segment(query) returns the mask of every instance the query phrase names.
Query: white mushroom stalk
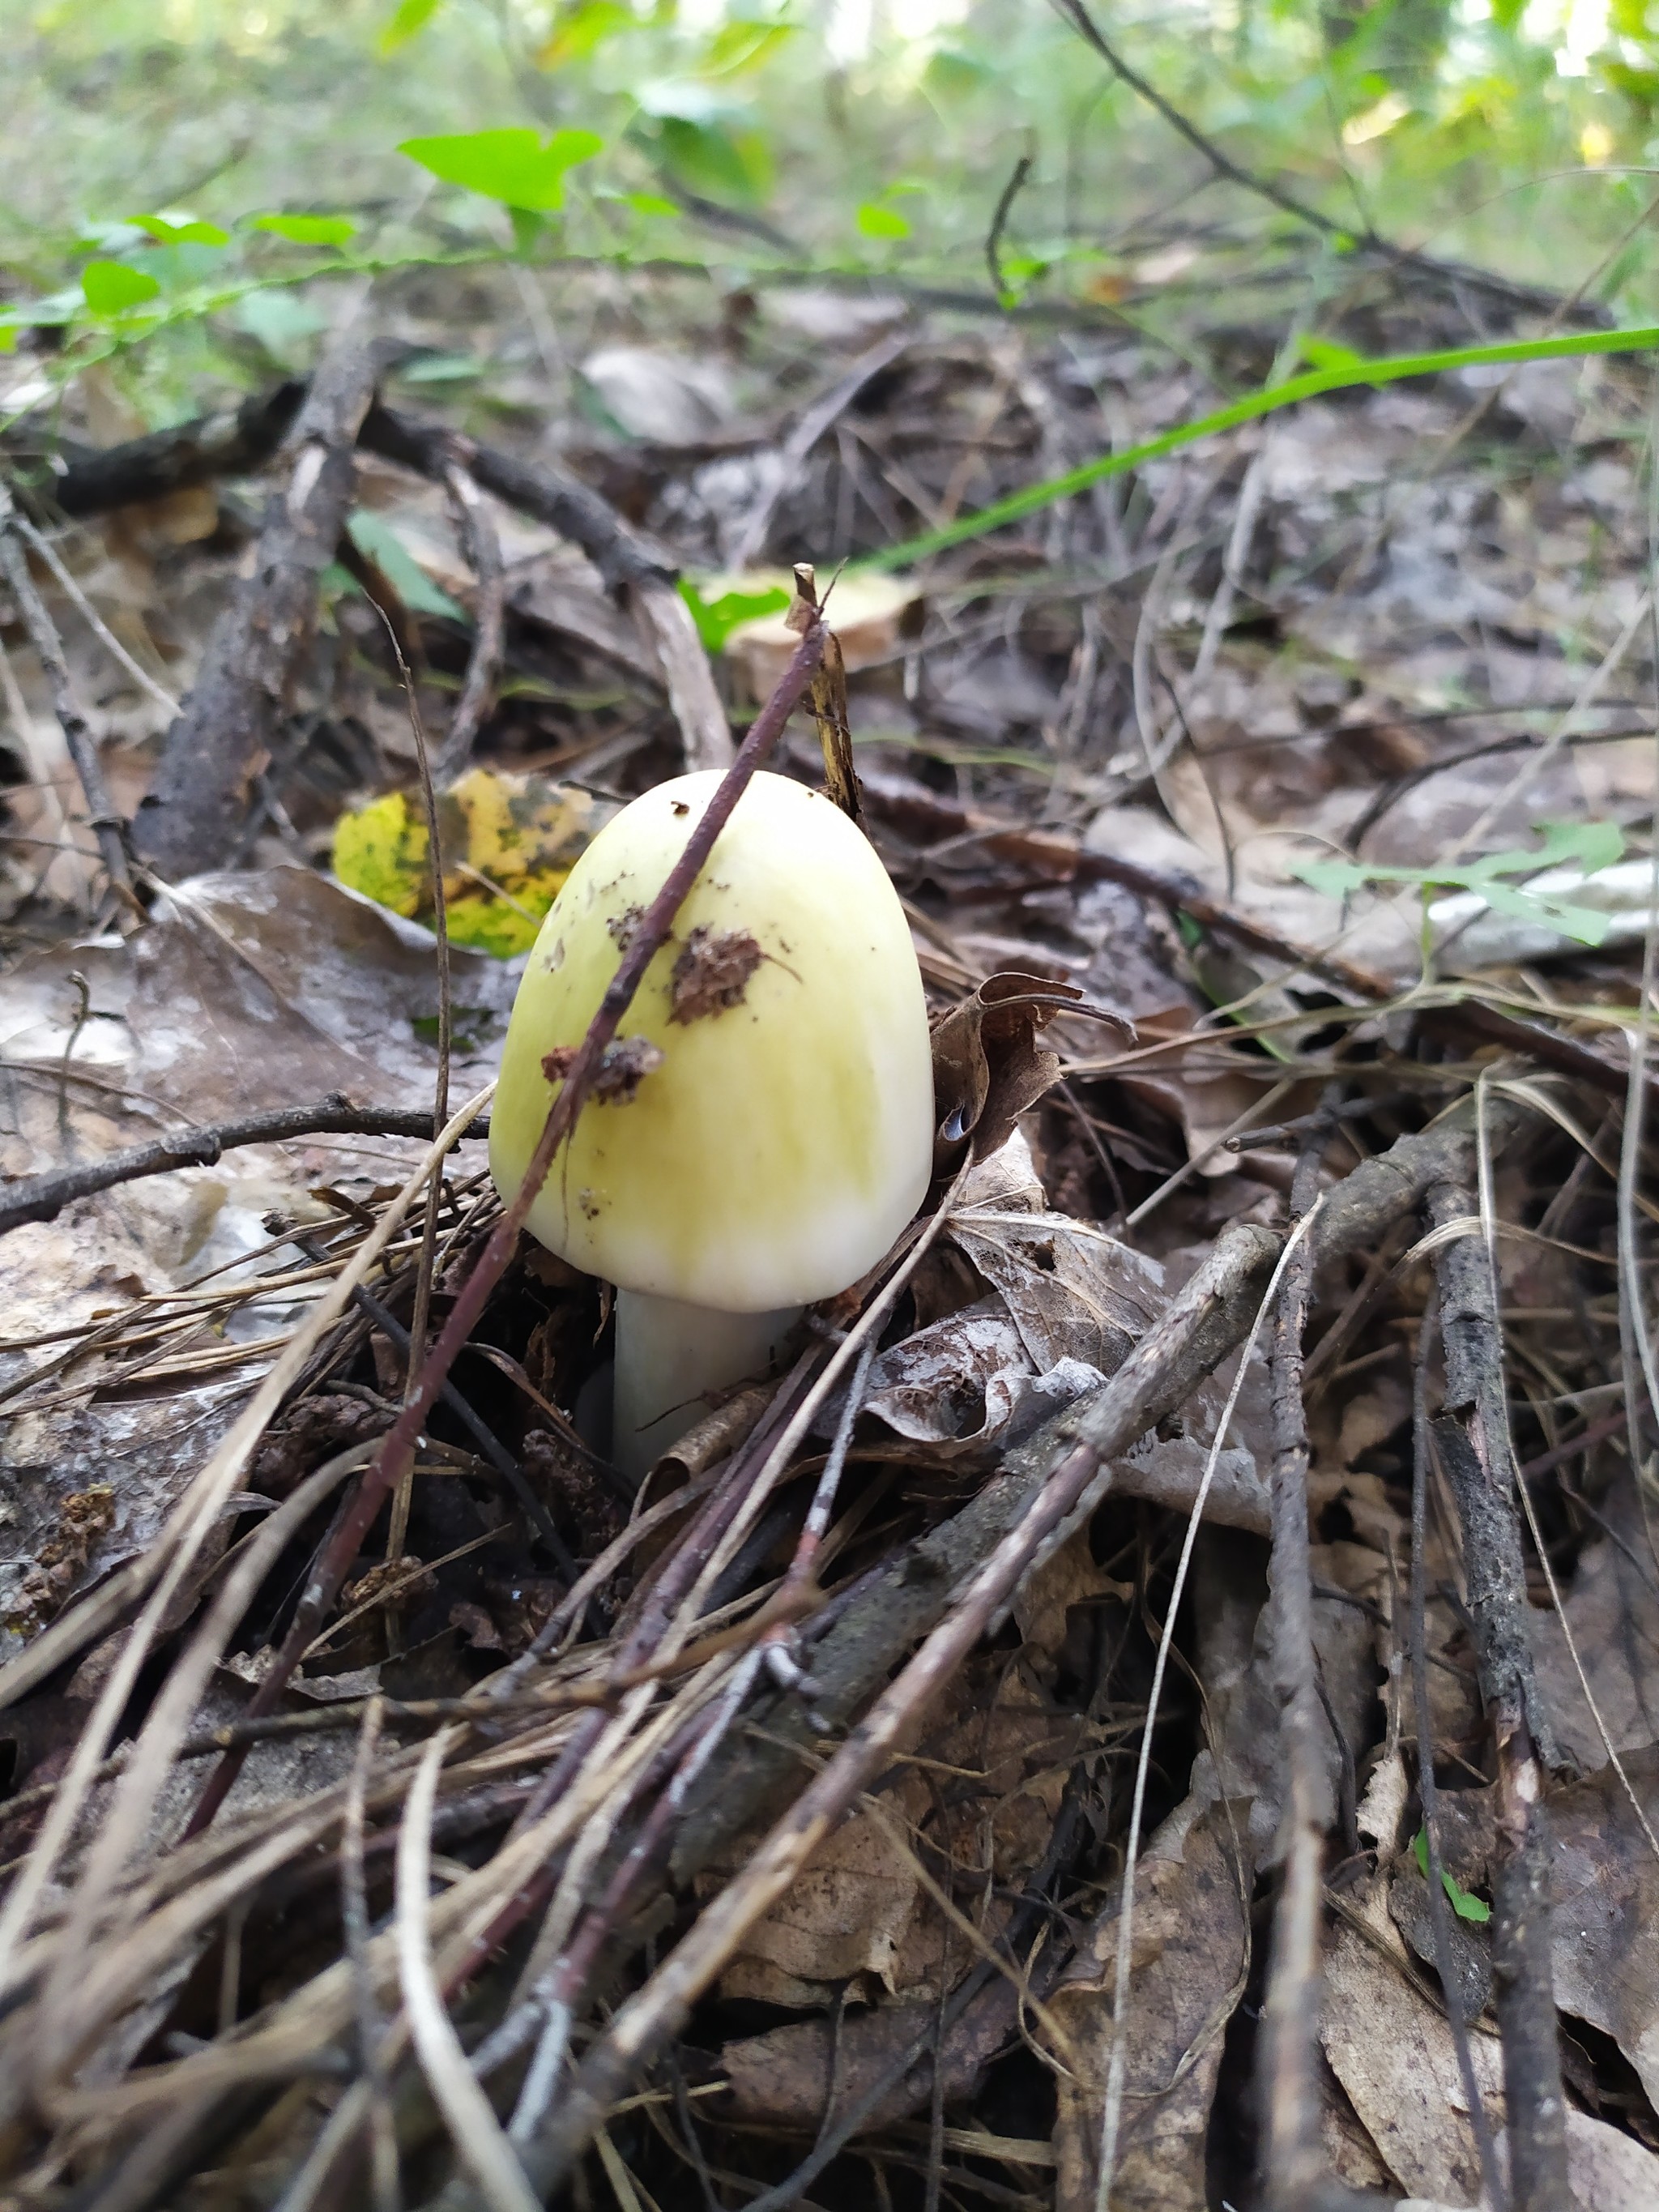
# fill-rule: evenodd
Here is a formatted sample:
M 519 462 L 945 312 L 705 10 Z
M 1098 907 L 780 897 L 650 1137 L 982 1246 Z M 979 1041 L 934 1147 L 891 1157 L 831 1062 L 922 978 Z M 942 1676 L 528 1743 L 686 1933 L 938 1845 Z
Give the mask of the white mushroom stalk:
M 928 1025 L 920 974 L 903 911 L 879 859 L 858 829 L 830 800 L 779 775 L 760 773 L 744 793 L 643 981 L 572 1136 L 529 1211 L 527 1227 L 545 1247 L 618 1287 L 613 1457 L 635 1480 L 704 1412 L 709 1395 L 767 1369 L 804 1306 L 847 1289 L 884 1255 L 926 1194 L 932 1162 L 933 1108 Z M 578 861 L 544 924 L 514 1002 L 492 1116 L 490 1170 L 504 1197 L 518 1190 L 562 1076 L 637 926 L 721 779 L 713 771 L 659 785 L 611 822 Z

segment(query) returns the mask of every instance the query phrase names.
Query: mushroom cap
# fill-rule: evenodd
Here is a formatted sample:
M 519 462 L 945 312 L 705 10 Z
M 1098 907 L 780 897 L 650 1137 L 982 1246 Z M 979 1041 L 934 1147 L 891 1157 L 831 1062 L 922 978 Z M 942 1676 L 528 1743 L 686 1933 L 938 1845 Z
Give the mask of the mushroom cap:
M 758 773 L 745 789 L 622 1021 L 607 1096 L 592 1096 L 527 1217 L 532 1235 L 572 1264 L 626 1288 L 728 1311 L 753 1313 L 806 1304 L 844 1290 L 884 1255 L 925 1196 L 933 1165 L 933 1103 L 928 1015 L 908 927 L 885 869 L 862 833 L 830 800 L 780 775 Z M 657 894 L 721 779 L 714 770 L 670 780 L 636 799 L 605 826 L 575 865 L 544 921 L 514 1001 L 491 1119 L 489 1167 L 503 1195 L 518 1190 L 556 1095 L 544 1056 L 580 1044 L 635 924 Z

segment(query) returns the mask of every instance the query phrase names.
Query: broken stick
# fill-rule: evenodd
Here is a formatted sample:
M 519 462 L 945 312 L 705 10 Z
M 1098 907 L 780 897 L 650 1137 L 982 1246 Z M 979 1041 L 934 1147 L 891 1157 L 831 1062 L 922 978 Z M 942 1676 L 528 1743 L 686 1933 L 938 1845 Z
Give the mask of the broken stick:
M 1492 1268 L 1480 1232 L 1472 1178 L 1438 1182 L 1428 1194 L 1428 1214 L 1434 1229 L 1449 1236 L 1435 1254 L 1445 1361 L 1445 1403 L 1431 1431 L 1456 1499 L 1480 1693 L 1492 1731 L 1498 1771 L 1497 1855 L 1492 1870 L 1494 1981 L 1504 2063 L 1511 2212 L 1553 2212 L 1569 2202 L 1563 2090 L 1552 1971 L 1549 1850 L 1543 1804 L 1546 1765 L 1555 1763 L 1553 1732 L 1540 1696 L 1528 1634 L 1525 1569 Z
M 254 781 L 269 759 L 306 665 L 315 633 L 321 572 L 334 557 L 355 488 L 354 446 L 373 397 L 375 367 L 362 334 L 349 325 L 331 343 L 295 423 L 289 444 L 294 460 L 288 485 L 269 501 L 253 571 L 215 628 L 198 679 L 167 737 L 154 784 L 134 825 L 140 852 L 161 877 L 176 878 L 222 863 L 232 851 L 251 800 Z

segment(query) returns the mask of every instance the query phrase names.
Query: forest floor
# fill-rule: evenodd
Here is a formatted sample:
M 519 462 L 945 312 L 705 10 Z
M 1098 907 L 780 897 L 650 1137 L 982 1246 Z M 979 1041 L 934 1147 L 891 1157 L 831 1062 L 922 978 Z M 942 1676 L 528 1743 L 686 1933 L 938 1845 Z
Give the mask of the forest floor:
M 902 566 L 869 558 L 1110 447 L 1127 448 L 1268 377 L 1274 342 L 1243 319 L 1191 366 L 1118 322 L 978 315 L 887 292 L 571 279 L 556 323 L 508 271 L 388 279 L 339 317 L 313 380 L 146 441 L 94 372 L 6 437 L 0 1014 L 0 2203 L 78 2212 L 413 2205 L 781 2206 L 1122 2206 L 1545 2202 L 1559 2157 L 1583 2212 L 1659 2203 L 1659 1609 L 1647 1107 L 1656 769 L 1648 374 L 1616 358 L 1457 374 L 1310 401 Z M 598 823 L 685 764 L 721 768 L 799 645 L 779 612 L 799 561 L 827 588 L 867 829 L 905 903 L 936 1023 L 941 1170 L 915 1238 L 805 1334 L 787 1368 L 723 1404 L 633 1493 L 595 1449 L 609 1297 L 532 1243 L 502 1238 L 477 1121 L 432 1139 L 490 1079 L 533 921 Z M 1340 334 L 1367 356 L 1465 341 L 1471 302 L 1381 276 L 1354 283 Z M 800 711 L 771 765 L 821 782 L 820 738 Z M 435 772 L 446 950 L 435 935 L 422 758 Z M 840 1481 L 815 1559 L 802 1532 L 826 1467 Z

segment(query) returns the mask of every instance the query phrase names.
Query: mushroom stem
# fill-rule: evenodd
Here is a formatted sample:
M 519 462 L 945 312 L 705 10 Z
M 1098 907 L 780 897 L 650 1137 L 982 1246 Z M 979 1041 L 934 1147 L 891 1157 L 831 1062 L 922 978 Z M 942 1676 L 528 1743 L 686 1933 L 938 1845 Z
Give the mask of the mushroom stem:
M 625 1477 L 637 1485 L 655 1461 L 705 1414 L 707 1395 L 766 1370 L 803 1309 L 797 1307 L 763 1312 L 730 1312 L 620 1288 L 616 1294 L 617 1322 L 612 1460 Z

